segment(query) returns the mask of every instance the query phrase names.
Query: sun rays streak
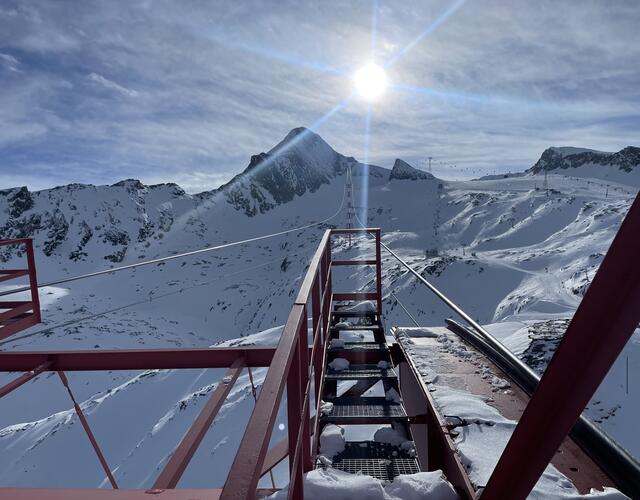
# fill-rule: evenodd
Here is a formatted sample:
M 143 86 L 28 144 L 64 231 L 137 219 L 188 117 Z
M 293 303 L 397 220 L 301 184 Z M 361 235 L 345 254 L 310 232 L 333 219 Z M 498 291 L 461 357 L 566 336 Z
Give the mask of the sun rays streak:
M 366 113 L 364 119 L 363 156 L 363 169 L 361 177 L 361 181 L 360 200 L 358 208 L 361 215 L 360 219 L 367 225 L 368 223 L 368 199 L 369 165 L 370 141 L 371 109 L 371 103 L 367 103 Z
M 415 38 L 401 49 L 385 64 L 385 68 L 389 68 L 396 64 L 396 63 L 419 43 L 430 34 L 453 14 L 457 10 L 464 4 L 466 0 L 458 0 L 439 16 L 424 30 Z
M 375 62 L 375 55 L 377 39 L 377 34 L 378 12 L 378 0 L 372 0 L 372 17 L 371 40 L 371 62 Z

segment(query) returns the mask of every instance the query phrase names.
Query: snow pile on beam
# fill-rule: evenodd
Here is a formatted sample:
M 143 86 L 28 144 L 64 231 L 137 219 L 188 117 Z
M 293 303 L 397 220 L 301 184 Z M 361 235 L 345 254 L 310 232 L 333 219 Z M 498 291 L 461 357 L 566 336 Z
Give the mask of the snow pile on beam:
M 432 396 L 442 415 L 448 415 L 447 423 L 454 426 L 451 430 L 458 452 L 472 482 L 477 488 L 485 487 L 517 423 L 505 417 L 494 407 L 487 404 L 486 399 L 466 391 L 435 383 L 446 374 L 438 372 L 444 367 L 434 360 L 433 350 L 418 345 L 399 329 L 398 338 L 415 364 L 424 381 L 428 381 Z M 589 495 L 580 495 L 571 481 L 551 464 L 546 469 L 529 496 L 529 500 L 554 500 L 590 498 L 613 500 L 621 500 L 629 498 L 613 488 L 607 488 L 603 491 L 592 490 Z M 452 347 L 453 342 L 438 338 L 438 343 L 443 351 L 456 353 L 466 358 L 469 353 L 463 353 Z M 440 337 L 446 337 L 450 334 L 444 333 Z
M 346 473 L 338 470 L 329 468 L 329 469 L 316 469 L 306 474 L 304 485 L 304 500 L 325 500 L 329 498 L 333 500 L 421 500 L 427 498 L 431 500 L 458 500 L 459 497 L 451 485 L 445 478 L 441 471 L 425 472 L 409 475 L 398 476 L 393 482 L 386 483 L 366 475 Z M 272 500 L 280 500 L 288 498 L 286 488 L 269 497 Z

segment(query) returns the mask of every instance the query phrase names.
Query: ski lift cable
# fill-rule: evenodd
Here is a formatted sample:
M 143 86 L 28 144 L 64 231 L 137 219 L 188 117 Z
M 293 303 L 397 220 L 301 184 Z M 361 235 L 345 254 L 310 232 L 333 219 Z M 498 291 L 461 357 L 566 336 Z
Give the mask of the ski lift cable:
M 322 220 L 304 225 L 299 227 L 232 242 L 168 256 L 149 260 L 89 273 L 84 274 L 38 284 L 38 288 L 42 288 L 61 284 L 120 271 L 158 263 L 186 257 L 254 242 L 299 231 L 326 223 L 339 215 L 343 208 L 345 197 L 344 189 L 341 203 L 337 211 L 332 215 Z M 0 292 L 0 296 L 4 296 L 31 290 L 29 285 Z
M 201 282 L 162 294 L 153 296 L 104 311 L 88 315 L 44 328 L 34 332 L 28 333 L 20 337 L 12 337 L 0 342 L 0 346 L 41 334 L 45 334 L 57 329 L 100 317 L 122 310 L 158 300 L 170 296 L 180 294 L 185 291 L 195 288 L 208 285 L 223 279 L 251 271 L 279 262 L 282 259 L 278 258 L 257 265 L 242 269 L 238 271 L 215 277 L 216 278 L 205 282 Z

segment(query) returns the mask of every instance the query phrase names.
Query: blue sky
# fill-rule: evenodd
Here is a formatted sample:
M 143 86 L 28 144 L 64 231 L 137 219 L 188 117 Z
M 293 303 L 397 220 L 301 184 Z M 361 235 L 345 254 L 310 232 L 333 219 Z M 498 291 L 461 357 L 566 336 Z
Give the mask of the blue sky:
M 548 145 L 570 145 L 612 151 L 640 143 L 640 7 L 636 1 L 508 1 L 495 0 L 439 1 L 211 1 L 0 1 L 0 188 L 23 185 L 36 189 L 73 182 L 103 184 L 133 177 L 147 183 L 176 182 L 192 193 L 217 186 L 245 168 L 251 155 L 268 150 L 296 126 L 312 127 L 338 151 L 389 168 L 397 156 L 422 167 L 427 156 L 434 156 L 434 174 L 451 179 L 528 168 Z M 340 106 L 353 90 L 352 73 L 373 58 L 379 65 L 387 65 L 392 88 L 370 107 L 370 137 L 364 138 L 368 104 L 357 97 Z

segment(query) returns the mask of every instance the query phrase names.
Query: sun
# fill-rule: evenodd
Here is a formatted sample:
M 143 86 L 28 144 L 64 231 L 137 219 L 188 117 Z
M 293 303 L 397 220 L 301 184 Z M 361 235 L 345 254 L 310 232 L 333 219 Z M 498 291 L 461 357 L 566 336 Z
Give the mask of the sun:
M 354 76 L 354 81 L 356 90 L 360 96 L 369 101 L 375 100 L 383 94 L 388 84 L 387 76 L 384 69 L 374 63 L 369 63 L 358 70 Z

